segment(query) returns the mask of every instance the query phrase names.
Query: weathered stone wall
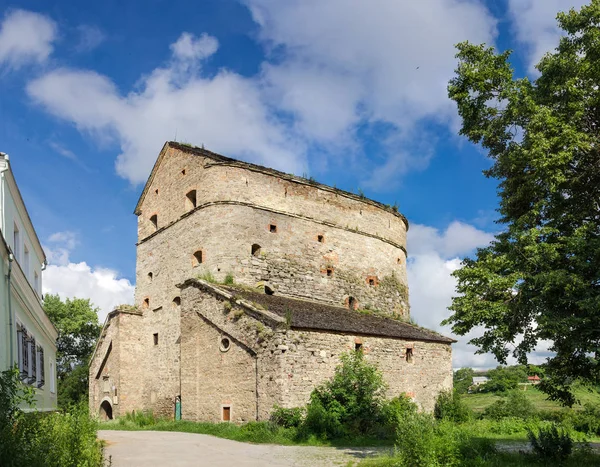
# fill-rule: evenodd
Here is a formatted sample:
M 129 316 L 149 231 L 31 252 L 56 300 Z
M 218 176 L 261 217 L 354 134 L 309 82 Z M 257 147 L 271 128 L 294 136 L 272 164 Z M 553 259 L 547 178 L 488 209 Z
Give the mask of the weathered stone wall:
M 451 348 L 449 344 L 303 330 L 287 329 L 284 318 L 270 316 L 268 310 L 251 312 L 248 308 L 226 298 L 215 296 L 199 287 L 189 286 L 182 289 L 182 401 L 184 408 L 184 417 L 196 420 L 216 420 L 223 404 L 229 403 L 233 406 L 244 407 L 243 416 L 267 419 L 275 405 L 293 407 L 305 405 L 314 387 L 331 378 L 343 352 L 354 351 L 356 343 L 361 344 L 367 360 L 380 367 L 389 386 L 387 395 L 391 398 L 402 393 L 410 395 L 423 410 L 432 411 L 436 397 L 441 391 L 452 389 Z M 223 335 L 235 342 L 235 353 L 220 352 L 218 342 Z M 406 348 L 412 348 L 412 362 L 406 362 Z M 251 397 L 256 405 L 252 406 Z
M 335 368 L 340 362 L 339 358 L 342 353 L 354 350 L 357 343 L 361 344 L 367 361 L 376 365 L 383 373 L 384 379 L 388 385 L 387 397 L 392 398 L 406 392 L 424 411 L 432 412 L 435 403 L 435 399 L 440 392 L 452 389 L 451 347 L 447 344 L 415 341 L 367 336 L 292 330 L 287 333 L 284 346 L 289 349 L 277 351 L 275 356 L 282 361 L 281 367 L 284 374 L 282 392 L 284 396 L 281 404 L 285 407 L 294 407 L 306 404 L 314 387 L 331 378 Z M 412 348 L 413 355 L 411 364 L 406 359 L 406 348 Z
M 140 334 L 142 317 L 136 310 L 117 312 L 110 315 L 90 365 L 89 379 L 90 383 L 89 399 L 90 403 L 90 412 L 98 415 L 101 402 L 108 398 L 113 410 L 113 416 L 117 417 L 133 410 L 143 409 L 147 407 L 143 398 L 141 381 L 144 377 L 144 357 L 143 348 L 140 341 Z M 108 378 L 108 384 L 104 384 L 104 378 Z
M 221 162 L 169 147 L 148 188 L 139 212 L 138 233 L 136 304 L 144 307 L 144 300 L 149 299 L 148 309 L 169 305 L 178 294 L 175 284 L 193 276 L 209 272 L 219 279 L 231 272 L 237 281 L 250 285 L 263 281 L 275 286 L 279 294 L 300 297 L 309 297 L 339 305 L 354 297 L 360 308 L 370 307 L 392 314 L 408 316 L 408 297 L 405 250 L 406 224 L 402 217 L 367 200 L 362 200 L 323 186 L 319 187 L 286 175 L 278 176 L 267 170 L 262 171 L 232 162 Z M 196 190 L 196 208 L 192 209 L 185 195 L 191 190 Z M 192 254 L 202 250 L 202 264 L 198 265 Z M 149 219 L 155 213 L 158 217 L 158 233 Z M 250 253 L 254 244 L 260 245 L 260 252 L 254 256 Z M 277 232 L 271 232 L 271 225 L 275 226 Z
M 137 345 L 144 349 L 143 356 L 136 364 L 144 370 L 138 381 L 144 381 L 142 395 L 145 407 L 149 408 L 157 415 L 168 417 L 173 416 L 175 397 L 180 394 L 180 307 L 170 302 L 163 306 L 144 310 L 143 320 L 138 329 L 132 331 L 138 341 Z
M 171 307 L 174 299 L 179 293 L 175 285 L 188 278 L 210 273 L 218 280 L 223 280 L 228 273 L 232 273 L 237 282 L 251 286 L 263 282 L 274 288 L 277 294 L 302 298 L 309 298 L 341 306 L 348 303 L 349 297 L 355 297 L 358 308 L 370 308 L 398 316 L 408 316 L 408 293 L 405 262 L 398 263 L 398 256 L 404 257 L 404 253 L 396 247 L 380 240 L 345 230 L 242 205 L 211 205 L 188 216 L 138 246 L 137 259 L 138 281 L 136 287 L 137 302 L 144 307 L 144 300 L 149 299 L 148 309 Z M 202 250 L 202 263 L 198 264 L 193 254 Z M 252 255 L 252 245 L 260 245 L 260 251 Z M 277 232 L 270 232 L 269 225 L 276 225 Z M 323 242 L 317 241 L 320 234 Z
M 249 323 L 249 317 L 233 318 L 239 307 L 232 307 L 230 302 L 193 287 L 183 290 L 184 305 L 181 320 L 181 343 L 182 357 L 181 376 L 182 418 L 189 420 L 197 420 L 219 422 L 223 420 L 223 406 L 231 407 L 231 421 L 242 422 L 256 419 L 258 402 L 257 395 L 256 340 L 252 338 Z M 223 345 L 224 338 L 230 343 L 227 347 Z M 216 325 L 212 320 L 221 325 Z

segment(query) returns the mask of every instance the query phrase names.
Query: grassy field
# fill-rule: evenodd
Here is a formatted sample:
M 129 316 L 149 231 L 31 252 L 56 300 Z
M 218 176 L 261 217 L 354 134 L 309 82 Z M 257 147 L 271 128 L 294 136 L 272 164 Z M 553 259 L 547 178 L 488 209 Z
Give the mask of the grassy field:
M 547 400 L 547 396 L 543 393 L 533 386 L 527 386 L 527 390 L 523 392 L 534 405 L 537 410 L 569 410 L 562 407 L 559 403 Z M 467 406 L 477 413 L 481 412 L 490 405 L 502 397 L 498 395 L 489 393 L 477 393 L 473 394 L 467 394 L 462 397 Z M 596 391 L 586 389 L 582 387 L 578 387 L 574 389 L 575 395 L 582 405 L 574 405 L 573 409 L 577 410 L 582 408 L 584 404 L 589 403 L 600 405 L 600 394 Z

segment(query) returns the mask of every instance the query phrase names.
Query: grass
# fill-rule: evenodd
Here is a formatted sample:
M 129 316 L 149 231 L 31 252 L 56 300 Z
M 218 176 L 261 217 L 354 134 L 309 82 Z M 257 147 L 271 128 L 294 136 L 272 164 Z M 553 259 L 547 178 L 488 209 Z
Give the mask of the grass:
M 521 452 L 498 452 L 488 456 L 485 460 L 477 459 L 473 459 L 471 463 L 468 461 L 460 465 L 464 467 L 533 467 L 555 465 L 541 462 L 531 454 L 525 454 Z M 600 455 L 593 453 L 582 451 L 576 453 L 560 465 L 563 467 L 597 467 L 600 463 Z M 392 456 L 383 456 L 364 460 L 357 465 L 360 467 L 404 467 L 398 456 L 390 455 Z
M 559 403 L 547 400 L 547 395 L 539 390 L 534 386 L 528 386 L 524 393 L 528 399 L 532 402 L 536 410 L 546 411 L 563 410 L 569 410 L 568 408 L 564 408 Z M 473 394 L 467 394 L 463 395 L 463 400 L 467 406 L 475 412 L 480 413 L 496 401 L 503 397 L 492 393 L 475 393 Z M 596 391 L 587 389 L 581 386 L 574 388 L 575 397 L 581 402 L 581 405 L 574 405 L 573 410 L 580 410 L 586 402 L 596 405 L 600 405 L 600 394 Z
M 105 430 L 140 431 L 165 431 L 204 434 L 237 441 L 261 444 L 265 444 L 350 447 L 377 446 L 393 446 L 392 441 L 366 437 L 360 437 L 352 439 L 326 440 L 313 436 L 304 439 L 298 438 L 296 429 L 280 427 L 268 422 L 249 422 L 242 425 L 238 425 L 231 423 L 217 423 L 167 420 L 163 419 L 155 419 L 151 416 L 139 414 L 133 415 L 128 414 L 124 417 L 119 419 L 100 423 L 100 429 Z

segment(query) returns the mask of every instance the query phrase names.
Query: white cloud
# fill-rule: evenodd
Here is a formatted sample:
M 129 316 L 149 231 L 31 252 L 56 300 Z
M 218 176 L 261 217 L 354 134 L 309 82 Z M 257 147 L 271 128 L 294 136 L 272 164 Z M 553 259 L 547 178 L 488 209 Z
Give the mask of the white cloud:
M 556 16 L 559 11 L 567 11 L 572 8 L 578 9 L 590 2 L 587 0 L 509 0 L 509 11 L 512 18 L 517 40 L 525 45 L 528 71 L 533 74 L 537 74 L 535 66 L 546 52 L 552 52 L 558 45 L 561 31 L 557 25 Z
M 273 63 L 263 66 L 263 78 L 282 108 L 294 116 L 296 125 L 301 133 L 320 142 L 339 144 L 357 136 L 356 130 L 359 125 L 384 123 L 395 137 L 388 142 L 382 164 L 365 184 L 371 188 L 392 187 L 397 180 L 381 177 L 392 169 L 406 170 L 426 167 L 433 144 L 424 147 L 424 141 L 413 148 L 413 137 L 423 141 L 421 123 L 426 119 L 450 125 L 457 117 L 454 105 L 447 97 L 447 84 L 456 65 L 454 44 L 464 40 L 493 43 L 496 35 L 496 22 L 482 2 L 459 0 L 430 0 L 426 2 L 383 0 L 374 3 L 361 0 L 245 0 L 260 28 L 259 38 L 273 51 Z
M 89 52 L 97 47 L 106 40 L 106 36 L 102 30 L 96 26 L 90 25 L 81 25 L 76 28 L 79 34 L 79 42 L 75 46 L 75 51 L 82 53 Z
M 395 0 L 382 0 L 376 5 L 360 0 L 293 0 L 286 2 L 271 0 L 245 0 L 260 28 L 258 37 L 268 53 L 259 73 L 251 79 L 223 69 L 211 77 L 202 72 L 202 64 L 218 50 L 218 40 L 205 34 L 197 36 L 185 31 L 170 47 L 172 55 L 168 64 L 145 75 L 129 93 L 122 94 L 108 77 L 86 70 L 58 69 L 28 84 L 29 95 L 51 113 L 74 124 L 81 130 L 118 143 L 121 149 L 117 162 L 117 172 L 135 183 L 144 182 L 163 142 L 177 135 L 179 140 L 205 145 L 214 150 L 295 173 L 307 172 L 306 147 L 319 148 L 314 157 L 316 166 L 327 167 L 327 159 L 347 159 L 365 152 L 358 133 L 374 125 L 386 127 L 380 157 L 362 168 L 367 173 L 374 168 L 362 183 L 372 189 L 391 188 L 405 171 L 425 168 L 433 153 L 433 140 L 423 133 L 424 122 L 455 125 L 456 113 L 453 103 L 447 99 L 446 86 L 455 66 L 455 43 L 467 39 L 477 42 L 493 42 L 496 35 L 496 21 L 480 0 L 431 0 L 427 2 L 399 2 Z M 398 171 L 395 178 L 388 175 L 393 170 Z
M 450 274 L 460 267 L 461 258 L 477 248 L 486 246 L 494 236 L 490 233 L 477 229 L 471 225 L 454 221 L 443 231 L 427 226 L 417 224 L 411 225 L 408 235 L 408 249 L 409 253 L 408 274 L 411 310 L 411 315 L 419 324 L 452 337 L 458 341 L 453 347 L 453 368 L 465 367 L 488 368 L 496 366 L 497 362 L 491 354 L 475 355 L 476 347 L 468 344 L 468 340 L 476 336 L 480 330 L 475 329 L 466 336 L 456 336 L 451 333 L 450 328 L 441 326 L 441 321 L 451 315 L 448 308 L 455 293 L 456 279 Z
M 163 143 L 177 135 L 178 140 L 202 144 L 212 149 L 290 172 L 301 173 L 305 170 L 302 147 L 271 116 L 271 110 L 262 98 L 259 85 L 255 81 L 223 70 L 209 79 L 201 74 L 201 61 L 216 50 L 217 41 L 205 35 L 198 39 L 185 32 L 172 47 L 174 55 L 166 67 L 157 69 L 141 79 L 135 90 L 123 96 L 109 78 L 91 71 L 68 69 L 57 69 L 28 84 L 27 91 L 32 98 L 53 114 L 75 124 L 80 131 L 89 132 L 105 139 L 115 138 L 122 150 L 116 162 L 117 173 L 135 183 L 145 181 Z
M 57 28 L 55 22 L 43 15 L 25 10 L 17 9 L 8 11 L 0 25 L 0 66 L 4 64 L 9 68 L 16 69 L 27 63 L 38 62 L 44 62 L 49 56 L 53 49 L 52 44 L 57 36 Z
M 99 267 L 91 267 L 86 262 L 74 263 L 70 261 L 69 255 L 79 242 L 75 233 L 68 231 L 56 233 L 50 236 L 44 248 L 48 258 L 49 264 L 43 274 L 43 293 L 57 294 L 63 299 L 76 297 L 81 298 L 89 298 L 93 305 L 100 307 L 99 319 L 102 324 L 107 314 L 118 304 L 133 304 L 135 286 L 126 279 L 120 278 L 117 272 L 111 269 Z
M 177 41 L 170 46 L 174 56 L 175 57 L 181 60 L 195 60 L 207 58 L 215 53 L 218 48 L 218 41 L 213 37 L 203 34 L 198 39 L 189 33 L 183 33 Z
M 467 254 L 476 248 L 482 246 L 489 244 L 493 238 L 493 234 L 478 229 L 468 224 L 457 221 L 452 221 L 443 233 L 432 227 L 417 224 L 410 227 L 408 241 L 408 249 L 410 254 L 417 256 L 429 253 L 435 253 L 445 258 L 450 258 Z

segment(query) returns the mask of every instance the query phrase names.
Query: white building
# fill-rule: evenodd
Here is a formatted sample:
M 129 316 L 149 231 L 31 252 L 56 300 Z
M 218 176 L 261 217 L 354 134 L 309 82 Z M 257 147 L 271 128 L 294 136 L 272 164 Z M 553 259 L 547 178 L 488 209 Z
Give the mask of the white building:
M 35 389 L 36 409 L 42 411 L 53 410 L 57 407 L 56 386 L 56 347 L 57 331 L 44 311 L 42 305 L 42 272 L 46 263 L 46 258 L 16 183 L 9 161 L 8 155 L 0 152 L 0 274 L 2 279 L 0 283 L 0 370 L 5 370 L 17 364 L 21 374 L 21 380 Z

